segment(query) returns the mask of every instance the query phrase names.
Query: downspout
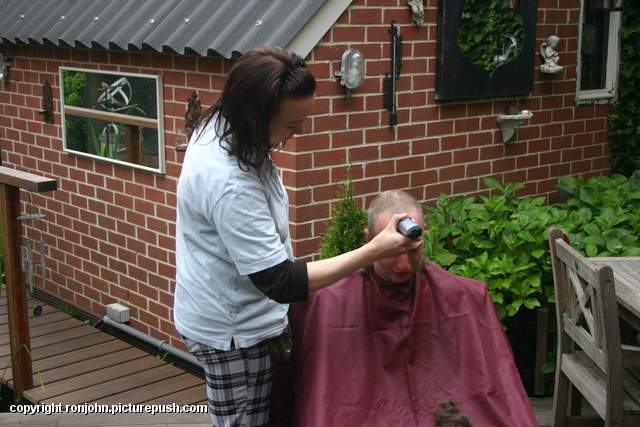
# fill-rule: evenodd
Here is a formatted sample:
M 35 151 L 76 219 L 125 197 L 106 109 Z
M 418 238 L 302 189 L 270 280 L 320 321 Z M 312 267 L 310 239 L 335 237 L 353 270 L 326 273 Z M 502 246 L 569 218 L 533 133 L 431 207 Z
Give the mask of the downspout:
M 159 350 L 167 353 L 178 359 L 188 362 L 202 369 L 203 367 L 201 363 L 194 356 L 168 344 L 166 341 L 158 339 L 143 333 L 128 325 L 114 321 L 106 315 L 102 319 L 102 323 L 114 328 L 159 349 Z

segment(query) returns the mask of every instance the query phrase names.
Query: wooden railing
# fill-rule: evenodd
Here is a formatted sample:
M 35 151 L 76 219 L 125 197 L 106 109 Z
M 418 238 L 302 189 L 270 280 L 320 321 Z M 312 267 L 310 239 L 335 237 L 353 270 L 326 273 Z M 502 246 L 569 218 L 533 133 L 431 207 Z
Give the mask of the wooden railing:
M 81 117 L 117 123 L 139 127 L 157 129 L 158 125 L 156 119 L 141 117 L 125 114 L 73 106 L 65 106 L 64 109 L 65 114 L 68 114 Z
M 20 256 L 21 252 L 22 231 L 21 224 L 18 218 L 20 214 L 20 189 L 32 192 L 46 192 L 56 190 L 58 185 L 56 180 L 0 166 L 0 216 L 3 222 L 4 258 L 5 277 L 8 312 L 8 319 L 12 364 L 14 395 L 17 401 L 22 401 L 23 391 L 33 387 L 32 368 L 29 329 L 27 310 L 27 299 L 25 281 L 22 273 Z
M 100 120 L 124 125 L 124 133 L 126 148 L 127 162 L 137 164 L 141 164 L 143 157 L 143 148 L 140 142 L 140 128 L 145 128 L 158 129 L 158 124 L 156 119 L 141 117 L 125 114 L 73 106 L 64 106 L 64 113 L 70 115 L 91 119 Z

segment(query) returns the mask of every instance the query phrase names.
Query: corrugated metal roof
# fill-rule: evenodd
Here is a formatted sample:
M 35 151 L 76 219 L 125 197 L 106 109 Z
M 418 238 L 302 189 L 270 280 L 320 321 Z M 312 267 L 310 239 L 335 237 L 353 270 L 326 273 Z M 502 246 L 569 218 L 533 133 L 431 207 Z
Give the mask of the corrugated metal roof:
M 289 43 L 323 4 L 326 0 L 55 0 L 0 0 L 0 38 L 6 42 L 42 43 L 48 41 L 57 45 L 130 49 L 150 47 L 160 52 L 167 48 L 184 55 L 190 49 L 203 56 L 215 52 L 229 59 L 234 52 L 241 53 L 252 47 L 264 45 L 284 47 Z

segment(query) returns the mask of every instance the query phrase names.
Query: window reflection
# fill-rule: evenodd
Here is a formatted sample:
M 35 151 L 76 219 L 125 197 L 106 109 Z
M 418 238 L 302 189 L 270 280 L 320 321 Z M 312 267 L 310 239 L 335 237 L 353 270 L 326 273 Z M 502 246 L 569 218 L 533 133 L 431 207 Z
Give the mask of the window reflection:
M 60 71 L 63 92 L 62 107 L 64 118 L 64 134 L 65 150 L 99 159 L 143 168 L 162 173 L 164 168 L 163 134 L 159 111 L 161 104 L 159 100 L 159 78 L 154 76 L 75 69 L 63 67 Z

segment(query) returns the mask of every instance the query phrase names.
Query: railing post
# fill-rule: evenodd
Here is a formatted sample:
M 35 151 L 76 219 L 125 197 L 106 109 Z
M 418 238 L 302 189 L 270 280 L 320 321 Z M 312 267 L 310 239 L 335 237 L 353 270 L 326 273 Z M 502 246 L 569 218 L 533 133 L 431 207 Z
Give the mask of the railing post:
M 35 192 L 53 191 L 58 186 L 55 180 L 31 174 L 0 166 L 0 218 L 3 222 L 4 261 L 7 299 L 10 342 L 14 391 L 14 395 L 17 401 L 22 401 L 24 391 L 33 387 L 32 363 L 31 356 L 29 327 L 27 309 L 27 299 L 25 281 L 21 270 L 20 251 L 22 236 L 21 224 L 18 219 L 20 208 L 20 188 Z
M 5 184 L 0 184 L 0 210 L 3 222 L 4 258 L 10 342 L 14 387 L 14 394 L 17 400 L 21 399 L 23 390 L 33 387 L 32 374 L 32 369 L 30 357 L 30 341 L 27 310 L 27 301 L 24 282 L 20 266 L 20 247 L 21 225 L 17 218 L 19 214 L 19 188 Z

